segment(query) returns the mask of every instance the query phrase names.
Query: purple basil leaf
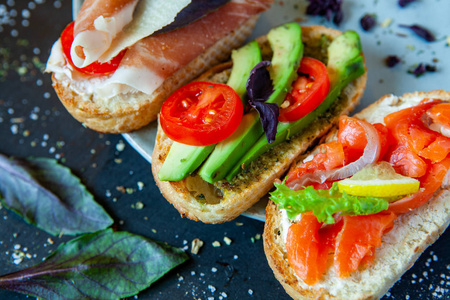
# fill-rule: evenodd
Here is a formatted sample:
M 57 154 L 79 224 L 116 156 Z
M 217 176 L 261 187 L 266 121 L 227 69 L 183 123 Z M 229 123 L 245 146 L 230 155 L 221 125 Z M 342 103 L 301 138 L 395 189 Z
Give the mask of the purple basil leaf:
M 273 91 L 273 84 L 267 67 L 270 65 L 270 61 L 262 61 L 253 68 L 247 82 L 247 92 L 249 104 L 258 111 L 262 124 L 263 129 L 270 144 L 275 138 L 278 121 L 279 109 L 277 104 L 271 103 L 266 103 Z
M 278 120 L 279 112 L 279 108 L 277 104 L 274 103 L 256 102 L 252 106 L 258 111 L 262 123 L 263 129 L 266 134 L 267 139 L 269 144 L 273 142 L 275 139 L 277 131 Z
M 436 39 L 432 33 L 430 31 L 419 25 L 410 25 L 412 26 L 406 25 L 399 25 L 400 27 L 407 28 L 411 29 L 415 34 L 429 42 L 433 41 L 437 40 Z
M 265 102 L 270 96 L 273 92 L 273 84 L 271 79 L 270 74 L 267 68 L 271 64 L 270 61 L 262 61 L 253 68 L 247 81 L 247 94 L 249 98 L 249 101 L 253 101 L 255 99 L 260 99 L 255 101 L 261 101 Z
M 362 27 L 365 31 L 368 31 L 373 28 L 376 24 L 376 19 L 374 14 L 366 14 L 360 19 L 360 23 Z
M 419 77 L 425 74 L 426 70 L 425 65 L 421 63 L 418 66 L 412 69 L 408 70 L 408 73 L 415 75 L 417 77 Z
M 336 25 L 339 25 L 343 18 L 343 14 L 341 8 L 342 0 L 308 0 L 309 4 L 306 9 L 306 14 L 316 16 L 318 15 L 323 16 L 329 21 L 333 20 Z
M 99 204 L 95 202 L 94 198 L 76 176 L 72 174 L 68 168 L 58 164 L 56 160 L 43 158 L 30 159 L 23 161 L 8 158 L 0 153 L 0 199 L 4 206 L 16 212 L 27 222 L 51 234 L 56 235 L 64 234 L 73 235 L 101 230 L 110 226 L 114 222 Z
M 387 56 L 385 60 L 386 65 L 391 68 L 392 67 L 393 67 L 398 64 L 398 63 L 402 61 L 401 60 L 398 56 L 394 55 L 389 55 L 391 56 Z
M 188 256 L 181 250 L 164 244 L 152 241 L 144 237 L 126 232 L 114 232 L 110 229 L 90 234 L 86 234 L 61 245 L 48 257 L 42 262 L 32 267 L 10 274 L 0 276 L 0 288 L 27 294 L 45 299 L 120 299 L 132 296 L 145 289 L 169 271 L 187 260 Z
M 161 29 L 152 34 L 152 35 L 168 32 L 185 26 L 205 16 L 211 12 L 218 9 L 225 4 L 231 0 L 194 0 L 180 11 L 176 16 L 173 22 L 167 25 Z
M 419 77 L 423 75 L 427 72 L 434 72 L 437 70 L 436 66 L 420 63 L 420 64 L 408 70 L 408 73 L 415 75 L 417 77 Z
M 399 0 L 398 3 L 401 7 L 404 7 L 411 3 L 415 1 L 416 0 Z
M 435 72 L 437 70 L 436 66 L 428 65 L 428 63 L 425 67 L 426 71 L 429 72 Z

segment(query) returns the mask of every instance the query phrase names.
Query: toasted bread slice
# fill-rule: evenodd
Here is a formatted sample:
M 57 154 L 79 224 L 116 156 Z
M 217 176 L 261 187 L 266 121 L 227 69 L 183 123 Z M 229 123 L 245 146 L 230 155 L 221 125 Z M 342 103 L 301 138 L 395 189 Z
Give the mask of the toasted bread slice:
M 174 205 L 181 215 L 190 219 L 207 223 L 219 223 L 231 220 L 235 218 L 259 201 L 273 186 L 273 181 L 283 175 L 294 160 L 312 146 L 336 124 L 340 115 L 350 113 L 359 102 L 365 88 L 366 80 L 365 74 L 347 86 L 329 110 L 300 134 L 294 137 L 288 142 L 282 143 L 253 162 L 246 172 L 241 172 L 231 181 L 219 181 L 212 185 L 203 180 L 196 173 L 181 181 L 160 181 L 157 175 L 168 153 L 173 141 L 168 138 L 159 127 L 152 159 L 152 169 L 155 180 L 165 198 Z M 321 26 L 302 27 L 302 39 L 305 46 L 305 56 L 311 56 L 320 59 L 326 59 L 326 50 L 321 47 L 325 36 L 330 40 L 339 36 L 342 32 Z M 226 82 L 230 73 L 231 64 L 216 67 L 200 79 L 221 82 Z M 270 54 L 270 47 L 266 38 L 262 36 L 258 41 L 262 50 L 263 58 Z
M 207 70 L 230 56 L 232 50 L 239 46 L 250 36 L 259 15 L 254 15 L 241 26 L 220 40 L 213 46 L 207 49 L 199 56 L 165 80 L 162 85 L 149 95 L 139 91 L 132 93 L 124 93 L 107 100 L 100 97 L 94 97 L 90 92 L 79 93 L 77 88 L 72 88 L 73 83 L 67 75 L 61 74 L 52 76 L 53 86 L 60 100 L 72 116 L 86 126 L 99 132 L 114 133 L 122 133 L 136 130 L 155 120 L 162 104 L 168 96 L 181 86 L 191 81 Z
M 381 246 L 375 249 L 375 260 L 369 267 L 361 268 L 345 278 L 337 277 L 332 267 L 330 266 L 319 283 L 309 286 L 296 276 L 287 259 L 286 255 L 285 238 L 290 221 L 281 212 L 271 200 L 266 209 L 266 220 L 263 237 L 266 256 L 275 276 L 280 282 L 288 294 L 295 299 L 380 299 L 388 290 L 414 263 L 423 251 L 439 237 L 449 225 L 450 219 L 450 190 L 446 187 L 437 191 L 429 202 L 419 208 L 398 217 L 392 230 L 383 236 Z M 385 115 L 398 110 L 418 104 L 423 98 L 435 98 L 445 100 L 450 100 L 450 93 L 438 90 L 426 93 L 412 93 L 397 97 L 390 95 L 385 96 L 356 115 L 358 117 L 372 123 L 382 122 Z M 336 130 L 328 135 L 328 140 L 334 139 Z

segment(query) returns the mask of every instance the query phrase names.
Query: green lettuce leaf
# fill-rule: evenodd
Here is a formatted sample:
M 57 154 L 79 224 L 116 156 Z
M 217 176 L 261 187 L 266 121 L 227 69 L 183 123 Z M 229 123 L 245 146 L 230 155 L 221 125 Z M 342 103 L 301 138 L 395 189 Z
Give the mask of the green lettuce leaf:
M 276 190 L 270 193 L 270 199 L 277 204 L 281 209 L 285 209 L 290 220 L 294 219 L 298 214 L 311 211 L 317 218 L 319 222 L 323 222 L 329 224 L 334 224 L 333 214 L 340 212 L 346 215 L 367 215 L 374 214 L 387 209 L 389 204 L 389 199 L 376 197 L 367 197 L 355 196 L 339 192 L 337 183 L 333 183 L 332 188 L 328 190 L 315 190 L 313 187 L 309 186 L 302 190 L 295 191 L 288 188 L 284 183 L 280 184 L 275 183 Z
M 11 274 L 0 276 L 0 288 L 9 290 L 47 299 L 119 299 L 132 296 L 145 289 L 173 268 L 186 261 L 189 257 L 182 250 L 160 243 L 152 241 L 144 237 L 126 232 L 114 232 L 110 229 L 83 235 L 59 246 L 54 253 L 37 265 Z

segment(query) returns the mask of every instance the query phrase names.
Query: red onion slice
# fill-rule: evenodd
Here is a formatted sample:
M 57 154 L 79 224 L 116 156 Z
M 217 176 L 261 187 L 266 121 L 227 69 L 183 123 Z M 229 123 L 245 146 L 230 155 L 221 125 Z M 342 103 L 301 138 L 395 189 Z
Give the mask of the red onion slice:
M 349 164 L 337 169 L 318 171 L 314 173 L 306 174 L 300 178 L 289 183 L 288 187 L 294 190 L 298 190 L 313 183 L 323 183 L 326 181 L 333 181 L 350 177 L 367 165 L 375 162 L 378 160 L 380 153 L 380 141 L 378 133 L 374 126 L 362 120 L 356 119 L 359 125 L 363 127 L 367 141 L 367 144 L 361 157 L 357 160 Z

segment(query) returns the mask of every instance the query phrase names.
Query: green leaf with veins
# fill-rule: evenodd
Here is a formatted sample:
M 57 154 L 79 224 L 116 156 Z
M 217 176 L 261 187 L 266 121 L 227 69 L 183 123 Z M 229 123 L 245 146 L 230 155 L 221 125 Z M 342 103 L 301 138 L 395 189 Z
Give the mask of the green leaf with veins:
M 21 160 L 12 159 L 0 154 L 0 199 L 4 206 L 16 212 L 28 222 L 53 235 L 67 234 L 74 235 L 102 230 L 112 225 L 113 221 L 100 205 L 96 203 L 93 196 L 80 181 L 68 168 L 61 165 L 54 159 L 40 158 Z
M 46 299 L 118 299 L 132 296 L 145 289 L 173 268 L 186 261 L 189 257 L 182 250 L 168 246 L 128 232 L 114 232 L 110 229 L 83 235 L 59 246 L 55 252 L 38 265 L 0 277 L 0 288 L 18 292 Z

